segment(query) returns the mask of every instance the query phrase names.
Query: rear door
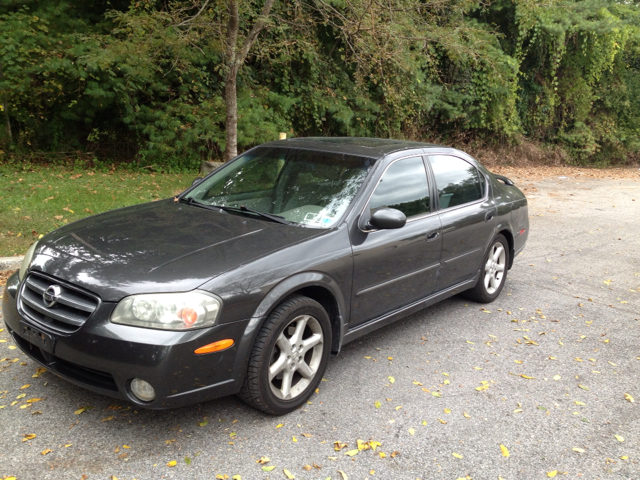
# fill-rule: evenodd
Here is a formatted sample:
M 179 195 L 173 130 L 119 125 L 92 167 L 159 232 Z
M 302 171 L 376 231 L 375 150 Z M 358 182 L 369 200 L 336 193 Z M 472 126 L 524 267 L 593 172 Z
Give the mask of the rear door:
M 471 163 L 459 157 L 451 155 L 429 155 L 429 161 L 437 191 L 438 214 L 442 227 L 442 240 L 441 269 L 437 284 L 437 291 L 472 278 L 480 268 L 486 248 L 493 237 L 496 223 L 496 208 L 488 191 L 489 185 L 483 174 Z
M 398 209 L 407 216 L 407 224 L 400 229 L 368 231 L 364 233 L 360 231 L 352 238 L 354 258 L 354 272 L 350 328 L 394 310 L 425 297 L 435 289 L 441 248 L 440 222 L 438 216 L 433 211 L 423 156 L 415 156 L 397 160 L 389 165 L 379 179 L 363 213 L 367 216 L 378 208 L 387 207 Z

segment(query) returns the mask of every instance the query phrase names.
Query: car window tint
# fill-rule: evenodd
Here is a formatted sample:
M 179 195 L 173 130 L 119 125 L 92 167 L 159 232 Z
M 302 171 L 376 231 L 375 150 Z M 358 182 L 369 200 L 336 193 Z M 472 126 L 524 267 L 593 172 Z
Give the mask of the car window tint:
M 370 200 L 369 207 L 372 212 L 383 207 L 395 208 L 403 212 L 407 218 L 430 211 L 430 199 L 425 168 L 421 157 L 414 157 L 395 162 L 385 171 Z
M 441 209 L 449 208 L 479 200 L 484 197 L 484 182 L 483 178 L 475 167 L 466 161 L 457 157 L 442 155 L 435 155 L 429 157 L 430 162 L 435 176 L 439 199 L 439 205 Z

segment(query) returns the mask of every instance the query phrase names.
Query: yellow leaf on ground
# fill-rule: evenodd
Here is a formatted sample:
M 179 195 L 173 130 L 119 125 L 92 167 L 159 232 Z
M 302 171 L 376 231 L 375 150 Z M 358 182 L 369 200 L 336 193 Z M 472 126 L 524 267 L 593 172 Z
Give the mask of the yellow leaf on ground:
M 462 459 L 463 457 L 464 456 L 455 452 L 452 453 L 452 454 L 455 458 Z
M 414 386 L 415 385 L 422 386 L 423 384 L 417 381 L 413 381 Z
M 348 480 L 348 476 L 347 475 L 344 471 L 340 470 L 336 470 L 341 474 L 342 478 L 342 480 Z
M 54 452 L 50 449 L 46 449 L 41 452 L 41 455 L 47 455 L 49 453 Z
M 292 436 L 292 442 L 296 442 L 298 441 L 296 437 L 294 436 Z
M 554 471 L 547 472 L 547 476 L 550 478 L 552 478 L 556 476 L 558 472 L 556 471 L 558 470 L 554 470 Z
M 168 467 L 175 467 L 177 465 L 177 461 L 173 460 L 171 462 L 170 460 L 167 464 Z
M 472 418 L 471 417 L 467 412 L 463 412 L 463 416 L 468 419 Z
M 270 460 L 270 458 L 265 456 L 263 456 L 258 460 L 256 460 L 256 463 L 263 465 L 269 462 Z
M 581 448 L 576 447 L 572 449 L 574 451 L 580 453 L 585 453 L 585 450 Z
M 116 417 L 112 416 L 107 417 L 100 420 L 103 422 L 110 421 L 114 419 Z
M 408 430 L 411 435 L 415 435 L 415 430 L 413 428 L 409 428 Z
M 438 392 L 431 392 L 432 396 L 440 398 L 443 396 Z
M 377 401 L 374 403 L 375 407 L 375 408 L 379 408 L 381 407 L 381 403 L 378 401 Z
M 623 442 L 624 442 L 625 439 L 623 439 L 625 438 L 619 435 L 615 435 L 615 437 L 618 441 Z
M 389 376 L 388 379 L 389 382 L 393 384 L 394 382 L 395 384 L 395 378 L 391 376 Z
M 354 450 L 350 450 L 346 452 L 345 451 L 345 455 L 352 457 L 358 454 L 359 452 L 359 450 L 357 449 L 352 449 Z
M 28 384 L 26 384 L 21 387 L 19 388 L 21 389 L 25 389 L 30 387 L 32 385 Z
M 634 403 L 634 399 L 630 394 L 626 393 L 625 394 L 625 400 L 630 401 L 628 402 Z
M 260 469 L 265 472 L 270 472 L 276 468 L 275 466 L 264 466 Z
M 276 429 L 278 429 L 282 427 L 283 426 L 285 425 L 283 424 L 278 424 L 276 427 Z
M 339 451 L 342 449 L 347 447 L 347 443 L 343 443 L 339 441 L 335 441 L 334 443 L 334 447 L 335 451 Z
M 286 469 L 283 469 L 283 471 L 286 477 L 290 480 L 296 479 L 295 478 L 295 477 L 291 472 Z
M 439 422 L 443 424 L 447 424 L 447 423 L 446 421 L 439 418 L 438 417 Z
M 36 438 L 36 434 L 24 434 L 23 437 L 22 441 L 24 442 Z
M 383 452 L 379 452 L 379 455 L 381 459 L 384 459 L 386 456 L 387 455 Z
M 375 441 L 371 441 L 370 440 L 369 445 L 373 450 L 375 452 L 377 447 L 381 446 L 382 445 L 381 442 Z
M 534 379 L 535 377 L 528 376 L 524 374 L 519 375 L 523 378 L 528 379 Z
M 504 457 L 509 457 L 510 455 L 510 453 L 506 446 L 505 446 L 501 444 L 500 446 L 501 452 Z
M 87 408 L 82 407 L 77 410 L 73 412 L 75 413 L 73 414 L 79 415 L 83 413 L 86 409 Z
M 241 477 L 241 475 L 233 475 L 232 478 L 232 480 L 242 480 Z

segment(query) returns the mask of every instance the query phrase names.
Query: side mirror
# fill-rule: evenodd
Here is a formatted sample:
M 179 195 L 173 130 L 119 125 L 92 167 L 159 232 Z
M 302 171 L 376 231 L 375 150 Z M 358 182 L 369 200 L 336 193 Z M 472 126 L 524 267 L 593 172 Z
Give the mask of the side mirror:
M 383 229 L 398 229 L 403 227 L 406 223 L 406 216 L 399 210 L 386 207 L 377 210 L 372 214 L 367 226 L 368 228 Z
M 194 186 L 202 182 L 203 180 L 203 178 L 202 177 L 198 177 L 194 179 L 192 183 L 192 186 Z

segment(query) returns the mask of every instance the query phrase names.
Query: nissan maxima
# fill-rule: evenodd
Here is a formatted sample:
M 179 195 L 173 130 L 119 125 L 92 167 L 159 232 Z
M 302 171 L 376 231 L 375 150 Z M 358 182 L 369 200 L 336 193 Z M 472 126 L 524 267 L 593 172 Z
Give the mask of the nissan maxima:
M 89 217 L 51 232 L 30 247 L 19 272 L 9 278 L 3 298 L 3 314 L 9 333 L 22 351 L 50 371 L 76 385 L 152 409 L 165 409 L 235 394 L 254 407 L 271 414 L 285 414 L 301 406 L 318 385 L 330 359 L 344 344 L 457 293 L 484 304 L 497 299 L 517 254 L 524 248 L 529 231 L 527 199 L 509 178 L 493 174 L 470 156 L 453 148 L 406 141 L 359 138 L 302 138 L 272 142 L 253 148 L 208 175 L 174 198 L 123 208 Z

